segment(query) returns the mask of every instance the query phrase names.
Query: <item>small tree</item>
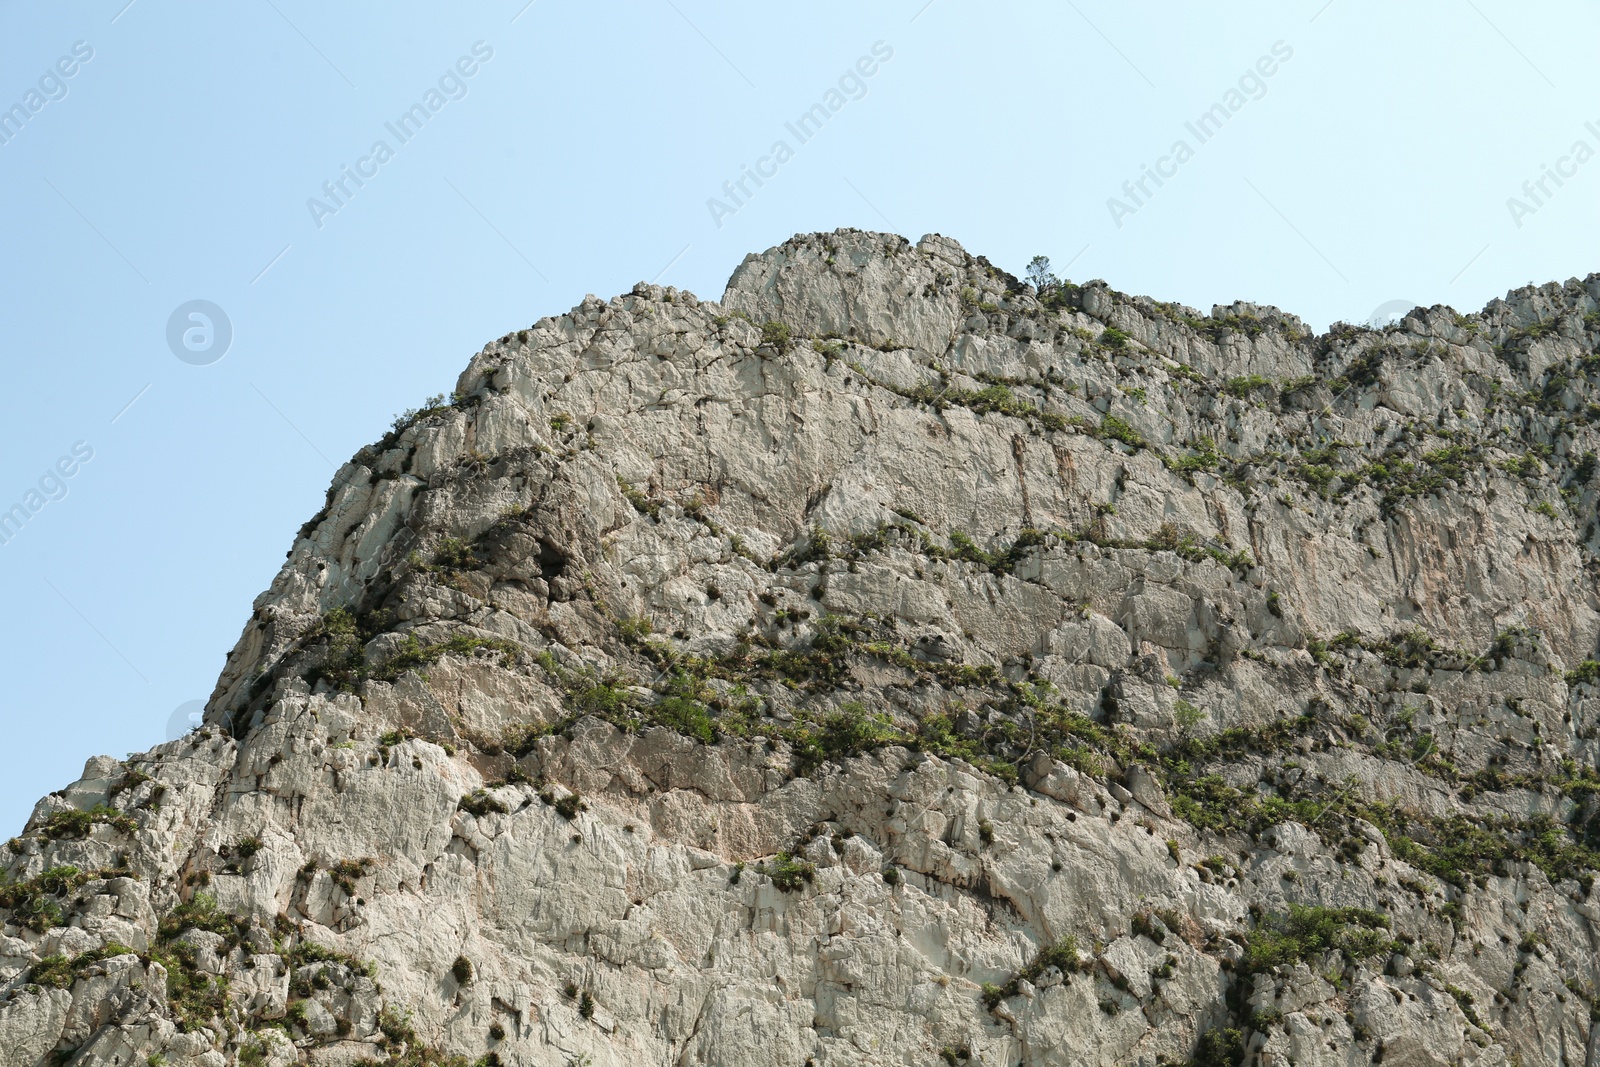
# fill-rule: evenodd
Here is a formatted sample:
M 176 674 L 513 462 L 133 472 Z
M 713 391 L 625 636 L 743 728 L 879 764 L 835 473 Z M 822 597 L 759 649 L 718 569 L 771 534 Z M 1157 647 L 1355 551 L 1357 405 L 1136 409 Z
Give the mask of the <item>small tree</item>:
M 1191 734 L 1204 718 L 1206 713 L 1195 705 L 1185 700 L 1179 699 L 1174 706 L 1174 717 L 1181 733 L 1186 737 Z
M 1037 255 L 1029 261 L 1025 272 L 1029 281 L 1040 294 L 1059 286 L 1060 282 L 1052 272 L 1049 258 L 1042 255 Z

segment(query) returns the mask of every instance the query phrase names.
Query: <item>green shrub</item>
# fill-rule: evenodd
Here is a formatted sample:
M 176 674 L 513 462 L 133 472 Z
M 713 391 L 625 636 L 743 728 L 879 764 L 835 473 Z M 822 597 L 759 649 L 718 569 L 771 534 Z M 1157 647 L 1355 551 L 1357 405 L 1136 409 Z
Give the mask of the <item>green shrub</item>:
M 1224 390 L 1230 395 L 1242 399 L 1246 398 L 1252 393 L 1258 390 L 1274 388 L 1271 380 L 1257 374 L 1251 374 L 1229 379 L 1224 386 Z
M 630 618 L 621 619 L 618 624 L 618 631 L 623 640 L 631 644 L 639 643 L 652 634 L 654 626 L 648 617 Z
M 474 970 L 472 963 L 463 955 L 458 955 L 451 967 L 451 974 L 458 985 L 465 986 L 473 980 Z
M 1134 915 L 1130 923 L 1131 932 L 1137 936 L 1143 936 L 1157 945 L 1164 944 L 1167 932 L 1165 926 L 1148 912 L 1141 912 Z
M 659 519 L 661 506 L 660 502 L 651 499 L 646 494 L 619 478 L 617 481 L 620 491 L 636 512 L 653 519 Z
M 777 854 L 772 865 L 766 871 L 774 887 L 785 892 L 796 892 L 815 878 L 815 864 L 794 857 L 787 851 Z
M 773 348 L 780 354 L 786 354 L 794 345 L 791 328 L 784 322 L 772 320 L 763 324 L 761 328 L 761 338 L 762 344 Z
M 443 393 L 428 397 L 420 408 L 408 408 L 392 420 L 393 431 L 402 431 L 417 422 L 447 411 L 456 406 L 460 398 L 453 394 L 448 400 Z
M 161 940 L 170 941 L 190 929 L 198 929 L 217 934 L 227 939 L 230 945 L 237 944 L 241 937 L 239 926 L 241 921 L 221 911 L 214 896 L 208 893 L 201 892 L 194 894 L 189 901 L 181 903 L 163 918 L 158 927 L 158 936 Z
M 1099 429 L 1100 435 L 1123 443 L 1135 448 L 1144 448 L 1146 443 L 1142 436 L 1127 422 L 1118 416 L 1108 414 L 1101 421 Z
M 1092 965 L 1080 959 L 1075 937 L 1069 935 L 1042 948 L 1029 963 L 1014 975 L 1002 986 L 985 983 L 982 987 L 982 998 L 986 1007 L 992 1010 L 999 1005 L 1001 1001 L 1017 994 L 1023 981 L 1034 983 L 1052 966 L 1067 974 L 1086 969 Z
M 47 869 L 34 878 L 21 882 L 0 885 L 0 906 L 12 910 L 12 921 L 41 934 L 64 923 L 64 913 L 58 899 L 80 887 L 95 877 L 110 876 L 110 872 L 88 873 L 69 865 L 60 865 Z
M 373 859 L 364 857 L 356 860 L 342 860 L 329 868 L 330 875 L 335 884 L 348 896 L 356 896 L 356 881 L 367 874 L 376 863 Z
M 1267 970 L 1283 964 L 1305 962 L 1326 951 L 1337 949 L 1353 960 L 1365 959 L 1390 949 L 1394 943 L 1388 932 L 1388 916 L 1362 908 L 1335 908 L 1289 904 L 1289 915 L 1267 917 L 1249 937 L 1245 962 L 1251 972 Z
M 52 813 L 41 830 L 42 835 L 49 840 L 86 838 L 93 826 L 102 823 L 110 824 L 121 834 L 133 833 L 139 826 L 132 817 L 104 805 L 98 805 L 88 810 L 65 810 Z
M 431 664 L 446 654 L 465 656 L 470 655 L 481 649 L 503 652 L 511 663 L 516 663 L 521 651 L 520 647 L 509 641 L 497 638 L 485 638 L 463 634 L 459 634 L 445 641 L 423 646 L 414 634 L 408 634 L 397 652 L 380 667 L 371 671 L 369 676 L 375 680 L 392 681 L 409 671 L 414 671 Z
M 1174 719 L 1180 730 L 1186 733 L 1191 731 L 1205 718 L 1206 713 L 1189 701 L 1180 699 L 1174 703 Z
M 824 717 L 819 724 L 801 726 L 790 734 L 803 774 L 825 763 L 860 754 L 871 749 L 903 740 L 884 716 L 869 713 L 865 706 L 857 702 L 846 702 L 836 711 Z
M 1568 685 L 1588 684 L 1593 685 L 1600 681 L 1600 661 L 1587 659 L 1574 669 L 1565 673 L 1565 680 Z
M 42 957 L 39 962 L 33 965 L 28 977 L 30 983 L 48 988 L 65 989 L 72 985 L 73 976 L 71 963 L 66 956 L 58 954 Z
M 646 708 L 649 716 L 657 722 L 687 736 L 708 744 L 714 740 L 713 722 L 709 709 L 699 701 L 680 696 L 669 696 Z
M 1215 1028 L 1201 1035 L 1193 1061 L 1194 1067 L 1234 1067 L 1242 1061 L 1245 1049 L 1244 1035 L 1238 1028 Z
M 478 817 L 482 817 L 492 812 L 503 814 L 508 813 L 508 807 L 480 788 L 469 794 L 463 795 L 458 803 L 458 809 L 466 811 Z
M 411 1014 L 409 1010 L 402 1010 L 391 1007 L 386 1007 L 379 1012 L 378 1026 L 386 1041 L 391 1044 L 414 1044 L 418 1038 L 411 1024 Z
M 572 699 L 573 708 L 580 713 L 606 717 L 618 715 L 629 707 L 629 697 L 625 690 L 606 682 L 602 682 L 576 692 Z
M 1273 1026 L 1282 1023 L 1283 1015 L 1281 1010 L 1274 1007 L 1260 1008 L 1253 1011 L 1250 1018 L 1251 1029 L 1264 1032 Z
M 1208 472 L 1216 469 L 1220 462 L 1221 456 L 1211 438 L 1202 437 L 1195 442 L 1189 454 L 1167 461 L 1169 468 L 1179 473 L 1188 474 L 1199 472 Z
M 467 570 L 480 568 L 483 564 L 475 556 L 471 545 L 462 539 L 454 537 L 447 537 L 441 541 L 435 552 L 433 561 L 436 567 L 452 570 Z
M 587 806 L 579 794 L 575 792 L 569 792 L 553 802 L 553 807 L 560 816 L 568 821 L 574 821 L 580 812 L 587 810 Z

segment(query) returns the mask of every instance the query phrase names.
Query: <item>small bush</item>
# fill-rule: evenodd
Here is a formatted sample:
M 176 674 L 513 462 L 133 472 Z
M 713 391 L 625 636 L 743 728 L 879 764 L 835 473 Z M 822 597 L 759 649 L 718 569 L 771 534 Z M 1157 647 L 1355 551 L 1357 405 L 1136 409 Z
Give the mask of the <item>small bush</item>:
M 29 983 L 49 988 L 64 989 L 71 987 L 73 979 L 72 967 L 67 957 L 59 954 L 43 957 L 32 969 L 28 978 Z
M 1159 945 L 1165 942 L 1167 932 L 1164 926 L 1160 921 L 1153 918 L 1150 914 L 1141 912 L 1134 915 L 1131 922 L 1131 930 L 1134 935 L 1142 936 Z
M 1325 951 L 1336 949 L 1352 959 L 1364 959 L 1389 950 L 1394 943 L 1388 933 L 1388 916 L 1362 908 L 1333 908 L 1290 904 L 1288 916 L 1269 917 L 1250 935 L 1246 956 L 1247 967 L 1253 972 L 1271 969 L 1279 965 L 1307 961 Z
M 472 963 L 463 955 L 458 955 L 451 967 L 451 974 L 458 985 L 465 986 L 472 982 L 474 975 L 474 969 Z
M 482 564 L 475 556 L 471 545 L 459 538 L 447 537 L 441 541 L 435 552 L 433 562 L 436 567 L 449 570 L 467 570 L 479 568 Z
M 230 944 L 236 944 L 240 941 L 239 922 L 219 909 L 215 897 L 208 893 L 195 893 L 192 899 L 174 908 L 158 925 L 158 935 L 161 940 L 170 941 L 190 929 L 198 929 L 217 934 L 227 939 Z
M 1076 938 L 1069 935 L 1041 949 L 1029 963 L 1002 986 L 985 983 L 982 988 L 982 999 L 988 1009 L 993 1010 L 1005 999 L 1017 994 L 1023 981 L 1035 982 L 1051 967 L 1058 968 L 1064 975 L 1085 969 L 1089 965 L 1079 957 Z
M 42 829 L 43 837 L 53 840 L 86 838 L 94 825 L 104 823 L 112 825 L 119 833 L 127 834 L 137 830 L 137 822 L 131 817 L 104 805 L 98 805 L 86 811 L 74 810 L 59 811 L 52 813 Z
M 1238 1029 L 1229 1027 L 1210 1030 L 1200 1038 L 1193 1061 L 1194 1067 L 1234 1067 L 1241 1062 L 1245 1050 L 1243 1033 Z
M 1144 448 L 1146 443 L 1142 436 L 1125 420 L 1115 415 L 1108 415 L 1102 418 L 1099 429 L 1100 435 L 1123 443 L 1135 448 Z
M 761 336 L 762 344 L 774 349 L 780 354 L 785 354 L 792 349 L 794 342 L 791 329 L 788 324 L 778 321 L 768 321 L 761 326 Z
M 1258 374 L 1245 375 L 1247 376 L 1236 377 L 1228 380 L 1224 387 L 1225 391 L 1230 395 L 1241 399 L 1247 398 L 1253 392 L 1263 389 L 1271 389 L 1273 385 L 1272 381 Z
M 786 892 L 799 891 L 804 885 L 813 881 L 815 873 L 814 864 L 792 856 L 789 852 L 780 852 L 767 872 L 774 887 Z
M 1565 680 L 1568 685 L 1586 684 L 1593 685 L 1600 681 L 1600 661 L 1587 659 L 1574 669 L 1565 673 Z
M 578 813 L 587 810 L 587 805 L 578 793 L 569 793 L 554 801 L 553 806 L 558 814 L 568 821 L 575 820 Z
M 348 896 L 356 896 L 356 880 L 364 876 L 376 863 L 373 859 L 364 857 L 356 860 L 342 860 L 328 869 L 335 884 Z
M 394 418 L 392 422 L 393 429 L 398 432 L 404 430 L 414 423 L 449 410 L 457 404 L 459 398 L 452 394 L 449 399 L 442 393 L 427 397 L 420 408 L 408 408 Z
M 509 812 L 505 805 L 480 788 L 469 794 L 463 795 L 458 803 L 458 808 L 481 818 L 491 812 L 503 814 Z
M 678 696 L 668 696 L 646 710 L 653 719 L 677 732 L 707 744 L 714 740 L 714 728 L 710 712 L 704 704 L 689 698 Z
M 42 933 L 64 923 L 63 909 L 57 900 L 99 875 L 82 871 L 71 865 L 59 865 L 47 869 L 34 878 L 21 882 L 0 885 L 0 907 L 12 910 L 12 921 L 37 933 Z
M 1251 1014 L 1250 1023 L 1252 1030 L 1264 1032 L 1273 1026 L 1282 1022 L 1283 1015 L 1280 1009 L 1270 1007 L 1257 1009 Z
M 1174 705 L 1174 719 L 1180 730 L 1187 733 L 1193 730 L 1205 717 L 1206 713 L 1189 701 L 1180 699 Z
M 846 758 L 898 740 L 899 736 L 884 716 L 872 714 L 859 702 L 846 702 L 819 723 L 802 727 L 793 733 L 792 739 L 802 774 L 807 773 L 826 762 Z

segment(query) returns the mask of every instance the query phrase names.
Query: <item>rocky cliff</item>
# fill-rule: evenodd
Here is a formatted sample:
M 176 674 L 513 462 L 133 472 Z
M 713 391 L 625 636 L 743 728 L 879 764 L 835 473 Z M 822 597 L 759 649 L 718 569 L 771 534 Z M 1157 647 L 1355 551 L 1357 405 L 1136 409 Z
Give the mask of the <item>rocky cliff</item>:
M 1381 332 L 1340 325 L 1319 337 L 1294 316 L 1246 303 L 1200 311 L 1044 277 L 1027 286 L 948 240 L 842 231 L 799 237 L 741 264 L 720 304 L 649 284 L 501 337 L 473 357 L 457 384 L 344 465 L 230 654 L 200 731 L 127 760 L 91 759 L 81 780 L 46 798 L 0 858 L 0 1064 L 112 1067 L 391 1063 L 827 1065 L 1545 1065 L 1599 1063 L 1600 805 L 1596 480 L 1600 433 L 1600 277 L 1516 291 L 1475 315 L 1423 308 Z

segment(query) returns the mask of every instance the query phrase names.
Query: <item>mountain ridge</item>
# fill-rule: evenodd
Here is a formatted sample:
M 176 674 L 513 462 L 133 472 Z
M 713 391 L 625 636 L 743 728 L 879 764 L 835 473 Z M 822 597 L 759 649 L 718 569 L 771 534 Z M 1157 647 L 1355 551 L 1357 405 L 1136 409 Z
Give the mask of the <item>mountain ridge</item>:
M 1600 277 L 1518 290 L 1474 315 L 1418 307 L 1392 328 L 1309 330 L 1296 316 L 1247 302 L 1196 310 L 1047 277 L 1028 286 L 948 240 L 845 231 L 798 236 L 739 265 L 720 304 L 645 283 L 485 345 L 456 382 L 342 467 L 229 655 L 199 732 L 123 762 L 97 756 L 76 784 L 43 800 L 6 855 L 0 1042 L 16 1064 L 448 1062 L 915 1063 L 1561 1063 L 1594 1058 L 1597 810 L 1595 523 Z

